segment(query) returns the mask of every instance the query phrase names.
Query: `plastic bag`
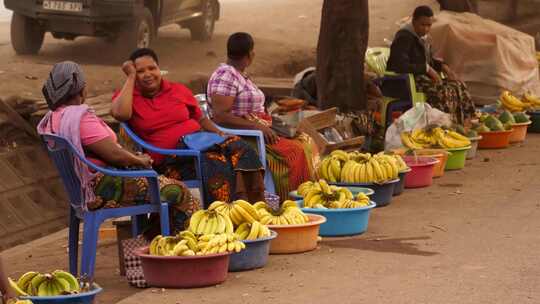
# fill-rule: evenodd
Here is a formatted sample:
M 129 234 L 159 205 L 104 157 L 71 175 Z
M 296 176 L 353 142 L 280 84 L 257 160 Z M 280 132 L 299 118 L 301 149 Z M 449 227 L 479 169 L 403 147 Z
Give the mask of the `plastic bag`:
M 417 103 L 414 107 L 407 111 L 396 120 L 387 130 L 385 136 L 385 150 L 389 151 L 394 149 L 398 149 L 403 147 L 400 136 L 401 132 L 415 130 L 413 129 L 423 128 L 431 124 L 450 127 L 452 123 L 450 115 L 432 107 L 426 103 Z

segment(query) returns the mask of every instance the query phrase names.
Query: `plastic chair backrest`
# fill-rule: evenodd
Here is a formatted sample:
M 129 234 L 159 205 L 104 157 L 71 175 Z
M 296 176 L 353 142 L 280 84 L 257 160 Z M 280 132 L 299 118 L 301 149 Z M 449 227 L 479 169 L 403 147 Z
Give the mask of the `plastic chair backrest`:
M 41 135 L 44 144 L 50 156 L 58 170 L 69 198 L 70 203 L 76 211 L 82 204 L 83 199 L 80 181 L 74 169 L 74 157 L 84 158 L 79 154 L 70 142 L 64 138 L 56 135 L 48 134 Z
M 207 98 L 206 94 L 198 94 L 194 96 L 198 102 L 202 112 L 203 112 L 204 117 L 210 118 L 210 109 Z
M 365 59 L 366 63 L 370 69 L 380 77 L 384 76 L 385 72 L 386 72 L 387 62 L 389 58 L 390 54 L 390 48 L 384 47 L 374 47 L 367 49 Z

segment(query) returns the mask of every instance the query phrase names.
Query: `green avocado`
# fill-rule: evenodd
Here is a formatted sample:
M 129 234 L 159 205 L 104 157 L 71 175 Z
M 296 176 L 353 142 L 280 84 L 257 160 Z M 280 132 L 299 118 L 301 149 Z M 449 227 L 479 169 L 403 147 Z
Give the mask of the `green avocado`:
M 530 121 L 529 116 L 522 112 L 517 112 L 516 114 L 515 112 L 513 116 L 515 120 L 515 123 L 525 123 Z
M 503 131 L 504 129 L 503 123 L 501 123 L 501 121 L 494 116 L 490 115 L 484 120 L 484 124 L 492 131 Z
M 486 125 L 482 124 L 480 126 L 476 128 L 476 132 L 480 133 L 485 132 L 490 132 L 490 130 Z
M 503 124 L 507 123 L 511 123 L 511 124 L 515 123 L 515 120 L 513 115 L 508 110 L 505 110 L 499 115 L 499 119 Z

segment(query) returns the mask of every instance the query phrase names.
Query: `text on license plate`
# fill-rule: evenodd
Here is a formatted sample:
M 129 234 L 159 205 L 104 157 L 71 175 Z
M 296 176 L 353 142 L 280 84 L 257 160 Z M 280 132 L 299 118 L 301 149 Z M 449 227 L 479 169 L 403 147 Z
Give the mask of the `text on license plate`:
M 48 0 L 44 0 L 43 3 L 43 7 L 44 9 L 61 11 L 76 12 L 81 12 L 83 9 L 83 4 L 80 2 L 55 1 Z

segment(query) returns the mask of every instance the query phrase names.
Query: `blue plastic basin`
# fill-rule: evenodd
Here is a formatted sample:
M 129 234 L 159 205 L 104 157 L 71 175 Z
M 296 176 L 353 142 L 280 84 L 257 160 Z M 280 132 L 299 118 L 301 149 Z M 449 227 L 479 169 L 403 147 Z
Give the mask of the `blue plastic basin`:
M 235 253 L 230 256 L 229 267 L 229 271 L 232 272 L 242 271 L 260 268 L 264 267 L 267 263 L 269 255 L 270 245 L 271 240 L 277 237 L 277 233 L 275 231 L 271 231 L 271 236 L 255 240 L 244 240 L 246 248 L 238 253 Z
M 370 196 L 374 194 L 374 190 L 371 189 L 366 187 L 357 187 L 353 186 L 351 187 L 347 187 L 355 197 L 356 197 L 358 193 L 362 192 L 368 196 Z M 290 192 L 289 195 L 293 200 L 302 200 L 303 198 L 301 195 L 300 196 L 296 190 Z
M 319 235 L 324 237 L 345 236 L 357 235 L 363 233 L 367 230 L 368 226 L 369 217 L 372 209 L 377 205 L 372 201 L 370 206 L 346 209 L 329 209 L 307 208 L 303 208 L 303 201 L 296 202 L 302 207 L 302 211 L 306 213 L 316 214 L 324 216 L 328 220 L 320 226 Z
M 377 207 L 381 207 L 389 205 L 391 203 L 395 186 L 401 179 L 396 179 L 394 180 L 388 181 L 383 184 L 369 183 L 360 183 L 356 184 L 346 183 L 331 183 L 334 185 L 345 187 L 364 187 L 372 189 L 375 193 L 369 198 L 376 203 Z
M 401 195 L 405 188 L 405 181 L 407 173 L 411 171 L 410 167 L 409 169 L 405 170 L 406 171 L 399 172 L 398 176 L 399 178 L 399 182 L 395 184 L 394 190 L 393 192 L 393 196 L 396 196 Z
M 31 296 L 27 297 L 21 297 L 21 299 L 26 299 L 30 300 L 35 304 L 92 304 L 96 295 L 102 291 L 102 288 L 98 285 L 94 283 L 93 288 L 91 291 L 83 293 L 72 295 L 51 296 L 47 297 L 35 297 Z

